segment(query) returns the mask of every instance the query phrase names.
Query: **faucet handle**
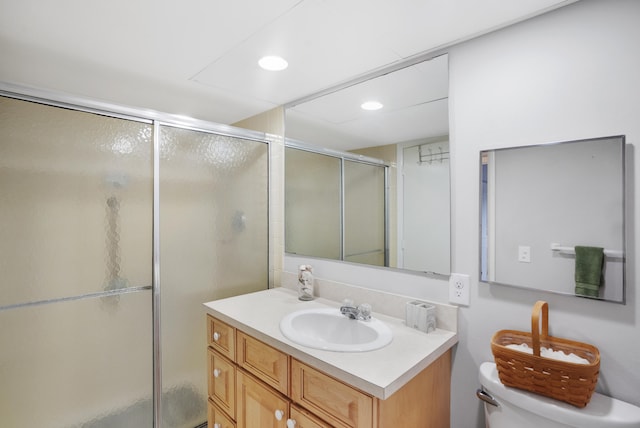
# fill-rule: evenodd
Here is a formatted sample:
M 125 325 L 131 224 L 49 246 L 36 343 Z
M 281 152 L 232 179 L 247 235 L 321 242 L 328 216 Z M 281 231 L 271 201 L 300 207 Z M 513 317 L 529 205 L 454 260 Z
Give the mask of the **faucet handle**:
M 370 304 L 365 303 L 358 305 L 358 310 L 362 318 L 366 320 L 371 318 L 371 314 L 372 308 Z

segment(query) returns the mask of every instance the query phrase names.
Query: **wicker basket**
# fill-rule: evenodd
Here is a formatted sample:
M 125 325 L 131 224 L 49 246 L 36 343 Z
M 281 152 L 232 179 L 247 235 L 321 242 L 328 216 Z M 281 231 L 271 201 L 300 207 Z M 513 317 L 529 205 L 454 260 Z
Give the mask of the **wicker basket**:
M 539 300 L 534 306 L 532 312 L 532 333 L 509 330 L 502 330 L 495 333 L 492 338 L 491 347 L 501 382 L 507 386 L 518 388 L 563 401 L 581 408 L 586 406 L 590 400 L 595 388 L 599 374 L 600 358 L 599 350 L 592 345 L 548 336 L 548 303 Z M 587 360 L 590 364 L 581 364 L 561 361 L 540 356 L 540 346 L 567 353 L 573 353 Z M 506 345 L 524 343 L 533 349 L 533 355 L 513 349 L 507 348 Z M 539 332 L 540 313 L 542 316 L 542 332 Z

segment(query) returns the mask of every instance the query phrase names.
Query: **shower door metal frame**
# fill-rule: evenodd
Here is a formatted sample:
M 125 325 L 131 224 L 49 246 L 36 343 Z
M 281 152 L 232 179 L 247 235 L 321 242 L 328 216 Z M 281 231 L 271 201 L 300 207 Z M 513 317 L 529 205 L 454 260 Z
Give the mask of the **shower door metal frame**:
M 254 141 L 267 145 L 268 160 L 267 165 L 267 228 L 270 228 L 271 200 L 271 140 L 265 133 L 151 110 L 138 109 L 42 89 L 28 87 L 0 81 L 0 96 L 61 108 L 149 124 L 153 129 L 152 146 L 153 170 L 152 269 L 152 284 L 120 290 L 111 290 L 61 298 L 0 307 L 0 310 L 58 302 L 123 294 L 152 290 L 152 326 L 153 336 L 152 355 L 153 371 L 152 376 L 153 428 L 162 428 L 162 359 L 161 336 L 160 226 L 160 214 L 159 210 L 160 196 L 160 129 L 162 125 Z M 270 285 L 269 276 L 272 269 L 271 242 L 268 238 L 267 261 L 267 289 Z
M 153 262 L 152 274 L 153 282 L 152 298 L 153 336 L 153 385 L 152 389 L 153 401 L 153 428 L 161 428 L 162 422 L 162 360 L 161 337 L 161 296 L 160 292 L 161 288 L 160 271 L 160 211 L 159 207 L 160 199 L 160 127 L 155 120 L 153 126 L 153 233 L 152 238 L 153 254 L 152 258 Z

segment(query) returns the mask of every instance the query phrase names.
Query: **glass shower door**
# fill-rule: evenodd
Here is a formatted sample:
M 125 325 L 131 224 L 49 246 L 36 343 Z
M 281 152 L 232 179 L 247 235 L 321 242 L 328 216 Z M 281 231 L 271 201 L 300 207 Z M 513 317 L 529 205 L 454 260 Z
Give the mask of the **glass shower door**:
M 191 428 L 205 422 L 207 417 L 206 340 L 206 327 L 202 303 L 216 299 L 266 289 L 268 285 L 268 145 L 261 142 L 163 125 L 160 129 L 160 263 L 162 386 L 162 427 Z
M 152 124 L 0 97 L 0 427 L 152 427 L 152 371 L 151 276 L 152 196 Z
M 268 143 L 185 129 L 146 121 L 62 108 L 0 96 L 0 427 L 152 428 L 191 428 L 205 424 L 207 415 L 206 342 L 203 302 L 268 288 Z M 154 164 L 159 159 L 160 176 L 153 177 Z M 154 201 L 154 190 L 159 191 L 159 199 Z M 161 325 L 154 324 L 159 312 Z

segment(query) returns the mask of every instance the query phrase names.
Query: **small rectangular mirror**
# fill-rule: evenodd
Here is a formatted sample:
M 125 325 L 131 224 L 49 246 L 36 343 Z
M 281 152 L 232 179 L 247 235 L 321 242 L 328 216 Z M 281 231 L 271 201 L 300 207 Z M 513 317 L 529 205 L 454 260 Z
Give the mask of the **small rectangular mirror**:
M 625 257 L 625 171 L 625 142 L 624 135 L 559 143 L 482 151 L 480 155 L 481 169 L 481 237 L 480 279 L 485 282 L 624 303 Z M 586 293 L 576 285 L 576 268 L 580 273 L 585 267 L 583 249 L 577 257 L 575 247 L 604 248 L 603 262 L 593 273 L 593 263 L 588 268 L 592 277 L 600 277 L 594 293 Z

